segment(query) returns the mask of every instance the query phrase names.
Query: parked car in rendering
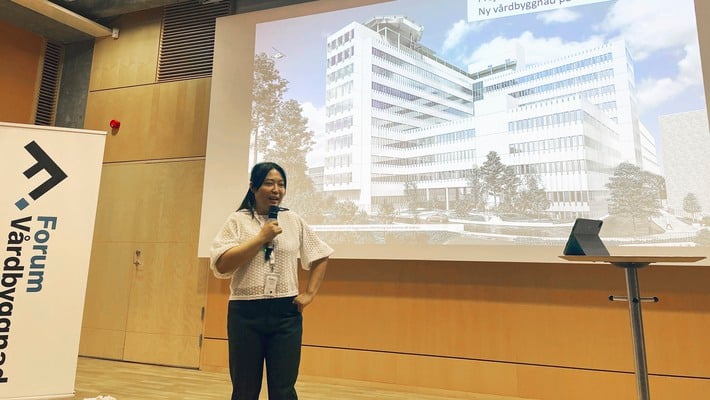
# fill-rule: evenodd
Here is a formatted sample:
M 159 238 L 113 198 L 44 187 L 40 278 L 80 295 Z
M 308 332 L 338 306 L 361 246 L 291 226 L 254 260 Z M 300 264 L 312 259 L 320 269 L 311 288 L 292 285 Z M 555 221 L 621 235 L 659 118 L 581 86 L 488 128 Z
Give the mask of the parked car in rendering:
M 421 223 L 448 223 L 449 219 L 447 215 L 443 212 L 431 210 L 429 211 L 422 211 L 417 213 L 417 221 Z

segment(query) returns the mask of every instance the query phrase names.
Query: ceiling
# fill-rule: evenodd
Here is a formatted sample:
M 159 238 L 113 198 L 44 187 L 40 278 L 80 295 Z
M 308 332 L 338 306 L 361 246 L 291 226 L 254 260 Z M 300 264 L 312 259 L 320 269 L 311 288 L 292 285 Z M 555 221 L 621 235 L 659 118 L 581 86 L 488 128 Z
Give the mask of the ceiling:
M 232 9 L 236 12 L 247 12 L 305 2 L 314 0 L 32 0 L 40 2 L 51 2 L 60 7 L 71 11 L 110 29 L 111 21 L 124 14 L 186 2 L 190 2 L 206 4 L 221 1 L 230 1 L 233 5 Z M 66 44 L 88 40 L 93 40 L 94 36 L 68 26 L 42 14 L 24 7 L 10 0 L 0 0 L 0 20 L 21 27 L 55 42 Z

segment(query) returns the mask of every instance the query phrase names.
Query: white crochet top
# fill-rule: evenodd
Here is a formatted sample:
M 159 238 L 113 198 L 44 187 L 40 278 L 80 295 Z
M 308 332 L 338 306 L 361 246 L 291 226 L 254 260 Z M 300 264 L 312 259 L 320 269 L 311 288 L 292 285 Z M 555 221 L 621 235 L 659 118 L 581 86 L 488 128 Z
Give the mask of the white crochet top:
M 263 252 L 259 252 L 249 263 L 238 268 L 234 272 L 223 274 L 216 270 L 215 263 L 224 252 L 258 234 L 268 217 L 254 213 L 254 218 L 248 210 L 240 210 L 231 213 L 211 245 L 210 254 L 210 266 L 215 276 L 221 279 L 231 279 L 231 289 L 230 300 L 246 300 L 267 298 L 264 294 L 265 275 L 271 271 L 271 265 L 265 258 Z M 272 256 L 274 260 L 273 271 L 279 275 L 275 297 L 286 297 L 298 295 L 298 257 L 304 270 L 308 270 L 313 262 L 333 254 L 333 249 L 320 239 L 298 214 L 287 209 L 278 213 L 278 222 L 283 231 L 274 240 L 274 250 Z

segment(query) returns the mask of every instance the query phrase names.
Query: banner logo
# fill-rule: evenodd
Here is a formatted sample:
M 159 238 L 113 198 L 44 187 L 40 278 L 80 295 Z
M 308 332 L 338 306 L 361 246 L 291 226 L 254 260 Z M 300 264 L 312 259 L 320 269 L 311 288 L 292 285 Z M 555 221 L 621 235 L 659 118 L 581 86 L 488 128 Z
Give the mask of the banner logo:
M 3 368 L 7 361 L 9 352 L 11 331 L 15 307 L 16 293 L 20 291 L 22 281 L 26 278 L 26 293 L 37 293 L 42 291 L 47 258 L 50 251 L 50 231 L 56 231 L 58 220 L 57 216 L 23 216 L 10 220 L 10 230 L 7 236 L 6 251 L 0 275 L 0 384 L 6 384 L 9 380 Z M 29 198 L 37 200 L 67 178 L 67 174 L 55 162 L 34 140 L 24 146 L 25 150 L 35 159 L 35 163 L 23 172 L 27 179 L 31 179 L 40 174 L 34 181 L 43 176 L 49 176 L 28 193 Z M 30 203 L 25 196 L 14 203 L 19 210 L 24 210 Z M 34 220 L 39 225 L 33 235 L 33 226 Z M 29 273 L 27 269 L 27 261 L 29 261 Z
M 45 171 L 49 174 L 49 178 L 34 189 L 28 195 L 34 200 L 36 200 L 53 188 L 66 178 L 66 174 L 36 142 L 32 141 L 24 147 L 36 161 L 34 165 L 24 171 L 24 175 L 29 179 L 33 177 L 41 171 Z M 24 197 L 15 202 L 15 206 L 20 210 L 24 209 L 30 204 Z

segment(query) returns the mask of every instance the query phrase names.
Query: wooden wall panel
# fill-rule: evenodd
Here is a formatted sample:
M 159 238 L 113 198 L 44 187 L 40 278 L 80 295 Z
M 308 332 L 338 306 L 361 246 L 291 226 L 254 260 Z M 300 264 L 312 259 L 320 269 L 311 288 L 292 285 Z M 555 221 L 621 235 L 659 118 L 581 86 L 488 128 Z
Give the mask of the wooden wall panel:
M 706 346 L 704 342 L 705 332 L 710 332 L 710 288 L 706 282 L 710 282 L 710 267 L 676 267 L 653 266 L 639 271 L 639 281 L 642 296 L 658 296 L 660 303 L 643 303 L 643 319 L 649 372 L 663 374 L 683 376 L 701 376 L 710 379 L 710 346 Z
M 690 399 L 703 399 L 709 397 L 710 389 L 710 380 L 706 379 L 696 379 L 678 376 L 650 376 L 649 381 L 649 390 L 654 400 L 667 400 Z
M 200 370 L 213 371 L 219 371 L 228 374 L 228 345 L 226 340 L 222 339 L 215 339 L 205 338 L 203 342 L 200 365 Z
M 86 356 L 110 359 L 119 360 L 123 360 L 123 352 L 125 341 L 125 330 L 106 329 L 102 328 L 93 328 L 86 326 L 82 326 L 79 350 L 79 356 Z
M 140 332 L 132 332 L 128 331 L 126 334 L 126 340 L 123 359 L 129 361 L 184 367 L 195 368 L 199 365 L 200 353 L 199 338 L 195 336 L 181 336 L 173 334 L 160 334 Z
M 199 228 L 199 214 L 204 164 L 203 160 L 107 164 L 103 168 L 84 318 L 83 355 L 107 357 L 106 353 L 117 353 L 100 347 L 100 335 L 109 330 L 116 336 L 123 335 L 119 359 L 194 367 L 199 365 L 199 338 L 202 332 L 201 308 L 204 304 L 207 281 L 206 263 L 197 259 L 197 235 Z M 135 250 L 141 250 L 139 266 L 134 264 Z M 115 344 L 106 344 L 112 350 Z
M 592 389 L 598 385 L 606 385 L 601 398 L 622 398 L 635 391 L 633 352 L 627 303 L 608 301 L 608 295 L 625 295 L 624 270 L 606 265 L 558 264 L 487 264 L 413 261 L 374 261 L 333 259 L 316 301 L 305 310 L 303 374 L 362 380 L 546 399 L 565 398 L 576 388 Z M 710 278 L 710 267 L 653 267 L 639 270 L 642 296 L 660 296 L 661 302 L 643 304 L 649 372 L 658 378 L 662 375 L 694 377 L 694 385 L 710 377 L 710 350 L 702 340 L 710 322 L 710 289 L 704 287 Z M 205 331 L 214 343 L 203 351 L 203 362 L 209 360 L 208 369 L 219 369 L 218 360 L 226 360 L 226 342 L 223 328 L 228 288 L 225 282 L 211 278 Z M 455 382 L 419 376 L 422 370 L 436 375 L 443 368 L 449 376 L 459 374 L 479 376 L 491 373 L 495 376 L 470 386 L 464 376 Z M 575 370 L 570 385 L 558 383 L 559 376 Z M 663 385 L 673 387 L 683 385 L 669 376 Z M 515 379 L 516 394 L 500 389 L 511 385 L 510 379 Z M 325 351 L 327 360 L 305 357 Z M 520 366 L 526 366 L 526 380 L 520 376 Z M 417 369 L 409 368 L 407 363 L 415 363 Z M 624 381 L 626 389 L 615 388 Z M 303 273 L 301 286 L 308 276 Z M 498 381 L 499 385 L 485 386 Z
M 377 265 L 347 260 L 333 260 L 326 280 L 316 301 L 306 312 L 305 343 L 311 345 L 365 349 L 421 354 L 619 371 L 634 371 L 627 303 L 607 301 L 610 294 L 625 294 L 624 270 L 604 265 L 532 264 L 526 265 L 379 261 Z M 710 290 L 701 284 L 710 280 L 710 267 L 653 267 L 639 271 L 642 295 L 660 296 L 661 303 L 644 303 L 644 316 L 650 373 L 710 377 L 710 367 L 704 360 L 710 359 L 710 348 L 701 345 L 706 327 L 710 321 Z
M 79 351 L 79 355 L 101 357 L 115 359 L 122 359 L 128 310 L 128 303 L 134 271 L 132 261 L 133 244 L 129 242 L 123 243 L 110 243 L 98 241 L 95 234 L 93 242 L 85 299 Z
M 141 361 L 159 358 L 166 364 L 193 367 L 199 367 L 199 343 L 202 327 L 201 315 L 206 287 L 206 269 L 198 263 L 196 243 L 137 243 L 137 247 L 141 249 L 141 264 L 137 267 L 131 290 L 126 328 L 125 360 Z
M 35 98 L 43 54 L 44 42 L 43 38 L 0 20 L 0 53 L 4 59 L 0 64 L 0 109 L 0 121 L 29 124 L 34 122 Z
M 134 242 L 138 243 L 163 242 L 180 242 L 191 246 L 196 245 L 196 237 L 199 226 L 199 215 L 204 164 L 203 160 L 118 164 L 107 164 L 103 167 L 95 232 L 95 241 L 104 242 Z
M 304 339 L 305 344 L 407 353 L 587 368 L 597 368 L 629 371 L 633 369 L 630 337 L 625 330 L 627 313 L 622 307 L 608 302 L 609 287 L 623 287 L 623 273 L 606 265 L 594 270 L 564 266 L 446 263 L 381 261 L 371 266 L 335 259 L 326 282 L 315 303 L 306 312 L 307 328 Z M 608 335 L 611 324 L 620 326 L 621 335 Z
M 340 377 L 346 376 L 350 379 L 378 382 L 417 387 L 422 386 L 442 388 L 449 390 L 478 393 L 490 393 L 500 395 L 534 399 L 555 400 L 616 400 L 635 398 L 635 383 L 633 375 L 606 372 L 569 369 L 542 366 L 498 363 L 475 360 L 466 360 L 375 352 L 357 351 L 338 349 L 304 347 L 302 358 L 301 375 Z
M 158 55 L 161 23 L 162 19 L 162 7 L 151 10 L 125 15 L 120 17 L 111 23 L 111 27 L 117 27 L 120 31 L 118 40 L 111 37 L 96 38 L 95 42 L 92 68 L 89 87 L 90 91 L 155 83 L 157 74 Z
M 137 247 L 141 249 L 140 264 L 136 268 L 135 276 L 132 283 L 127 324 L 127 330 L 131 331 L 155 333 L 173 333 L 177 335 L 188 335 L 198 338 L 202 331 L 201 312 L 201 302 L 197 299 L 203 297 L 206 281 L 206 272 L 200 267 L 196 256 L 196 246 L 183 243 L 137 243 Z M 157 301 L 156 297 L 173 298 L 170 302 Z
M 98 289 L 88 291 L 87 304 L 105 305 L 112 302 L 105 310 L 120 311 L 120 322 L 112 332 L 121 337 L 120 351 L 102 349 L 98 335 L 106 331 L 102 324 L 107 315 L 101 315 L 101 306 L 91 307 L 84 321 L 85 338 L 81 340 L 88 355 L 109 356 L 134 361 L 193 367 L 199 366 L 199 339 L 203 329 L 202 310 L 205 300 L 207 271 L 203 261 L 198 260 L 196 251 L 211 83 L 209 78 L 157 84 L 156 76 L 162 12 L 160 8 L 121 16 L 110 25 L 120 29 L 119 38 L 100 38 L 95 41 L 84 128 L 110 131 L 109 120 L 121 120 L 122 127 L 107 137 L 94 240 L 97 255 L 92 260 L 91 269 L 97 271 L 94 286 Z M 103 290 L 112 283 L 124 289 L 119 300 Z M 135 250 L 141 250 L 140 265 L 133 265 Z M 131 271 L 121 276 L 109 271 Z M 122 310 L 111 309 L 119 304 Z
M 130 243 L 107 243 L 94 240 L 91 255 L 86 295 L 87 299 L 84 309 L 84 327 L 119 330 L 124 330 L 127 322 L 128 298 L 131 290 L 130 283 L 135 272 L 132 262 L 132 254 L 135 246 Z
M 410 387 L 437 388 L 473 393 L 487 393 L 524 398 L 546 400 L 626 400 L 636 398 L 635 376 L 631 373 L 580 369 L 538 365 L 504 363 L 482 360 L 470 360 L 336 348 L 303 346 L 300 374 L 308 377 L 345 379 L 401 385 Z M 649 380 L 653 400 L 702 399 L 710 390 L 710 379 L 650 375 Z M 228 375 L 226 340 L 206 340 L 203 350 L 201 368 L 210 371 L 220 371 Z
M 208 270 L 208 288 L 207 292 L 204 334 L 206 338 L 219 338 L 223 339 L 227 337 L 226 320 L 228 300 L 230 290 L 229 285 L 231 280 L 225 279 L 219 279 L 215 278 L 212 272 Z M 204 259 L 207 269 L 209 263 L 208 259 Z
M 113 119 L 121 121 L 121 127 L 107 136 L 104 158 L 105 162 L 191 157 L 204 157 L 206 150 L 206 143 L 209 108 L 210 78 L 204 78 L 151 85 L 123 88 L 105 91 L 89 92 L 85 125 L 85 129 L 110 130 L 109 121 Z

